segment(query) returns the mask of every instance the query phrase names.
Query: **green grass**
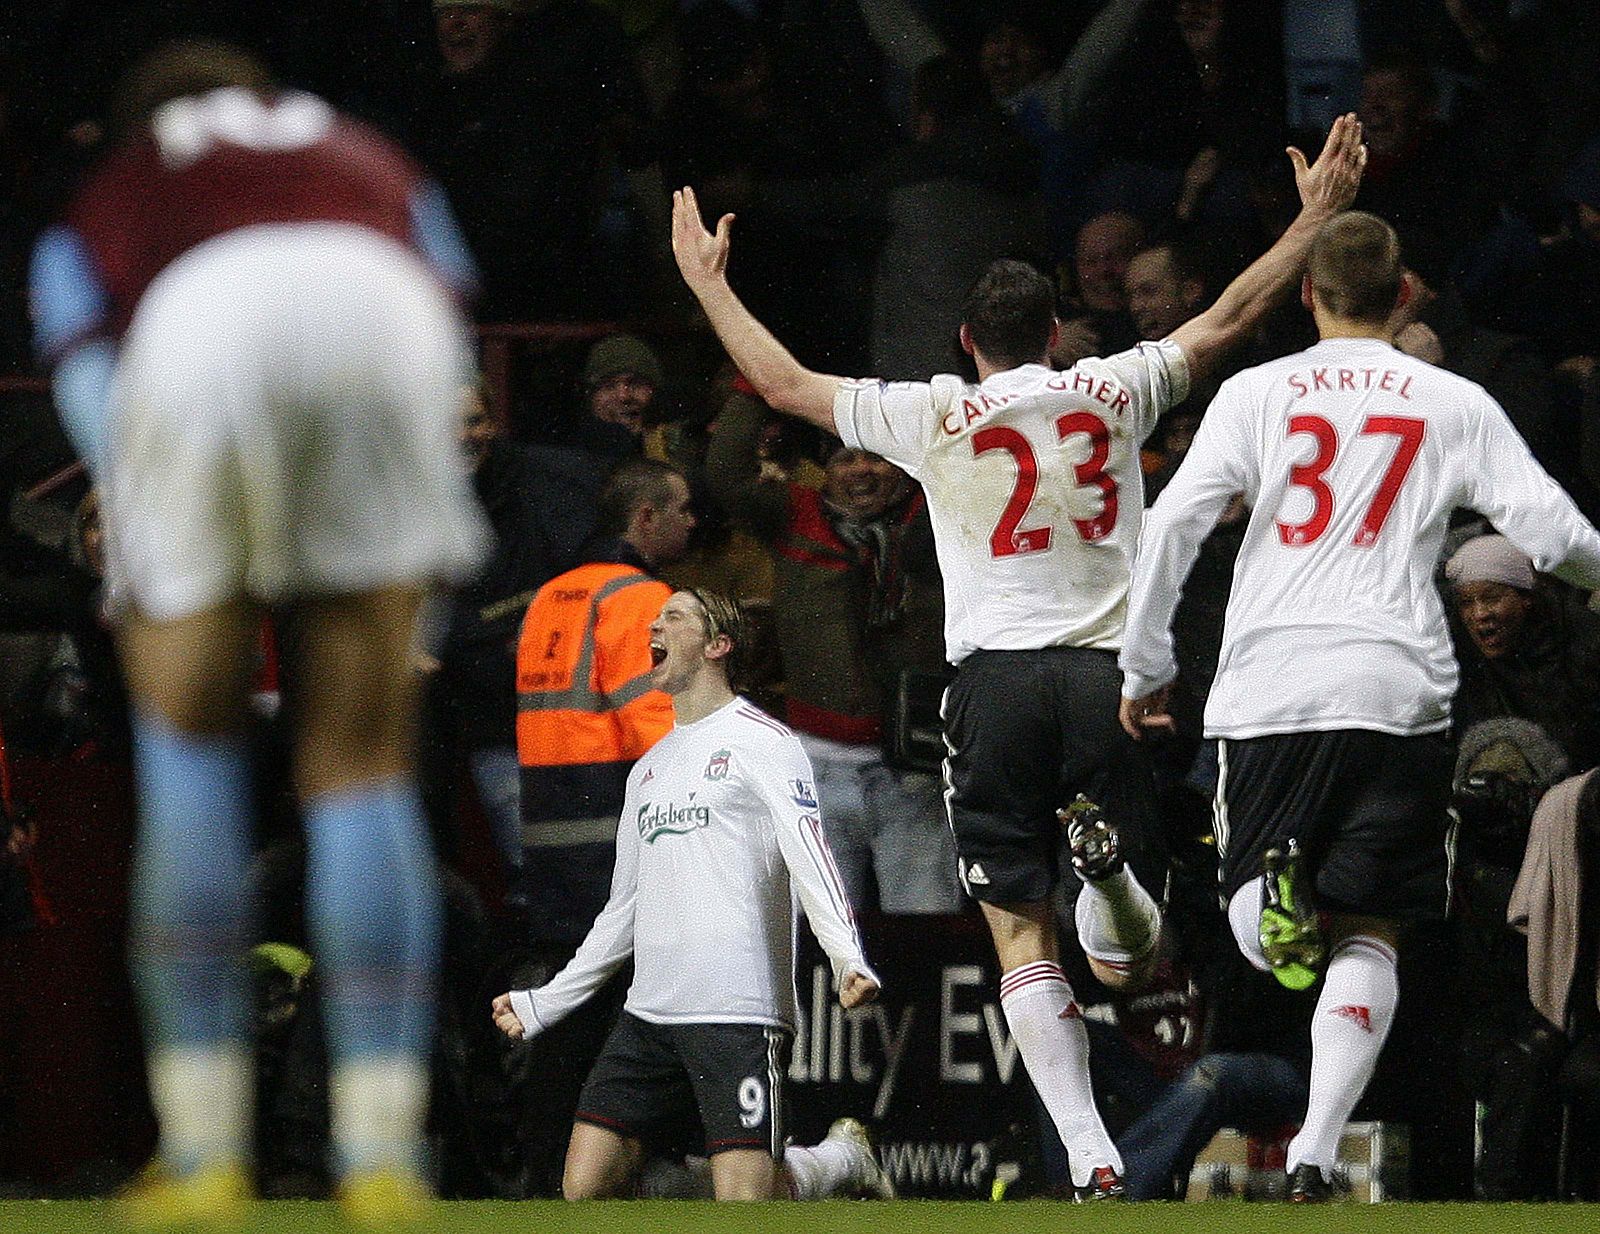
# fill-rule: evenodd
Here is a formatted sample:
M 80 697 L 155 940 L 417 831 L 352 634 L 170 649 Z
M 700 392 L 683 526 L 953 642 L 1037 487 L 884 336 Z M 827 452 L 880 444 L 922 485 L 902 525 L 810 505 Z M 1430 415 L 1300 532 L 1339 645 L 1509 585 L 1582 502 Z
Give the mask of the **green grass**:
M 1189 1205 L 1076 1206 L 1044 1202 L 1005 1203 L 906 1201 L 889 1204 L 840 1202 L 797 1204 L 725 1205 L 680 1201 L 640 1201 L 567 1205 L 548 1200 L 517 1203 L 443 1203 L 422 1230 L 444 1234 L 659 1234 L 665 1230 L 696 1234 L 766 1234 L 792 1230 L 818 1234 L 1058 1234 L 1068 1230 L 1107 1234 L 1447 1234 L 1559 1234 L 1600 1229 L 1600 1205 L 1334 1205 L 1310 1209 L 1229 1201 Z M 118 1230 L 111 1205 L 97 1202 L 0 1201 L 0 1232 L 7 1234 L 82 1234 Z M 254 1233 L 352 1234 L 331 1205 L 308 1202 L 260 1203 L 244 1231 Z

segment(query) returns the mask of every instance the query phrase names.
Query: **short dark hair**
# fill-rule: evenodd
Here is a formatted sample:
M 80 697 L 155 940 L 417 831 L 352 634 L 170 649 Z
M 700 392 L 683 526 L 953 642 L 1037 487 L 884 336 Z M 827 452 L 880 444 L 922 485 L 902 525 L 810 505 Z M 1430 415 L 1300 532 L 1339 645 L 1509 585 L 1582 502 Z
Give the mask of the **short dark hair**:
M 1394 229 L 1377 215 L 1352 210 L 1325 223 L 1313 241 L 1307 265 L 1313 292 L 1327 311 L 1340 318 L 1368 323 L 1386 321 L 1396 305 L 1404 272 L 1399 241 Z
M 687 482 L 682 472 L 673 465 L 653 459 L 641 457 L 625 460 L 610 473 L 601 489 L 597 503 L 598 514 L 596 528 L 600 535 L 617 538 L 625 533 L 635 513 L 645 505 L 663 506 L 673 495 L 673 478 Z
M 113 139 L 124 142 L 138 134 L 162 105 L 177 98 L 205 93 L 223 87 L 238 86 L 262 92 L 274 89 L 274 79 L 263 63 L 244 49 L 222 41 L 197 39 L 168 41 L 137 61 L 120 80 L 110 108 L 110 126 Z
M 964 301 L 963 318 L 974 346 L 989 362 L 1009 368 L 1040 360 L 1048 348 L 1055 317 L 1056 287 L 1045 275 L 1029 263 L 1013 259 L 1001 259 L 992 263 L 975 283 Z
M 751 643 L 751 624 L 744 606 L 735 598 L 710 589 L 690 587 L 683 589 L 696 599 L 703 609 L 708 641 L 720 634 L 728 637 L 731 647 L 724 661 L 730 686 L 739 690 L 745 683 L 754 658 L 754 649 Z

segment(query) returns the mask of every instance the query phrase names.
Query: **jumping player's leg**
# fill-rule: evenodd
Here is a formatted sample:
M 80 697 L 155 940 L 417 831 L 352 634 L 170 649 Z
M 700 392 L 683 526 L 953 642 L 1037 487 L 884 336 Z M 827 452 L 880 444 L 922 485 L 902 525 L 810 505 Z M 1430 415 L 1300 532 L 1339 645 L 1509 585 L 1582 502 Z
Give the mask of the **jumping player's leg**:
M 946 742 L 946 800 L 963 886 L 980 903 L 993 939 L 1002 972 L 1000 991 L 1002 1010 L 1028 1073 L 1069 1154 L 1074 1185 L 1113 1195 L 1103 1169 L 1120 1175 L 1122 1162 L 1095 1108 L 1088 1070 L 1089 1039 L 1061 966 L 1050 898 L 1056 881 L 1060 826 L 1055 814 L 1061 784 L 1075 779 L 1064 775 L 1061 698 L 1080 692 L 1079 655 L 977 652 L 963 662 L 942 703 Z M 1104 670 L 1104 685 L 1116 696 L 1114 662 L 1087 666 Z
M 245 733 L 246 699 L 261 619 L 253 604 L 235 599 L 175 620 L 154 621 L 134 610 L 124 614 L 118 638 L 133 707 L 134 756 L 141 816 L 131 887 L 130 954 L 146 1028 L 151 1093 L 161 1124 L 160 1158 L 179 1178 L 236 1167 L 247 1156 L 252 1092 L 250 991 L 243 957 L 248 935 L 246 875 L 252 840 L 252 789 Z
M 1307 1112 L 1301 1129 L 1288 1146 L 1286 1164 L 1290 1174 L 1301 1164 L 1316 1165 L 1329 1182 L 1343 1129 L 1370 1081 L 1394 1019 L 1399 993 L 1397 966 L 1399 925 L 1384 918 L 1338 915 L 1329 918 L 1330 951 L 1324 982 L 1311 1026 L 1312 1058 Z
M 1122 857 L 1118 830 L 1097 806 L 1081 795 L 1070 806 L 1058 811 L 1069 845 L 1072 866 L 1082 884 L 1073 909 L 1078 938 L 1094 975 L 1111 990 L 1134 991 L 1144 984 L 1160 956 L 1161 910 Z
M 416 1179 L 429 1084 L 440 911 L 431 844 L 411 773 L 417 680 L 409 660 L 421 593 L 416 586 L 399 585 L 363 594 L 301 599 L 295 609 L 284 646 L 296 684 L 295 778 L 307 832 L 307 926 L 322 971 L 331 1068 L 331 1118 L 337 1170 L 346 1180 L 381 1174 Z
M 1070 986 L 1060 966 L 1053 913 L 1046 902 L 1003 905 L 980 902 L 993 937 L 1002 972 L 1000 988 L 1002 1009 L 1029 1075 L 1068 1152 L 1075 1187 L 1091 1186 L 1096 1169 L 1108 1166 L 1120 1176 L 1123 1162 L 1105 1129 L 1095 1105 L 1088 1067 L 1089 1039 Z
M 569 1200 L 620 1198 L 632 1195 L 643 1159 L 642 1141 L 609 1128 L 578 1120 L 574 1124 L 563 1172 L 562 1195 Z

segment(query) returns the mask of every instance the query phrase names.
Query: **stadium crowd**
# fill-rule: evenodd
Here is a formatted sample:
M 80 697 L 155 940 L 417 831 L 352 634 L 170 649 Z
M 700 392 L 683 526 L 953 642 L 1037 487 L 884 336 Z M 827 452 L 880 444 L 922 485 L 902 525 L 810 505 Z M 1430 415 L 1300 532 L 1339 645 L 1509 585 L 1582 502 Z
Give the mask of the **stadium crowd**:
M 1301 209 L 1286 144 L 1315 152 L 1339 115 L 1360 115 L 1368 155 L 1354 203 L 1396 229 L 1408 288 L 1390 325 L 1400 351 L 1481 385 L 1588 521 L 1600 515 L 1600 18 L 1584 0 L 1064 0 L 970 4 L 944 0 L 418 0 L 262 7 L 149 1 L 0 16 L 0 372 L 9 373 L 0 441 L 7 516 L 0 555 L 0 834 L 0 1188 L 15 1194 L 93 1193 L 121 1184 L 155 1144 L 123 963 L 132 808 L 132 720 L 104 611 L 101 507 L 39 382 L 26 290 L 33 246 L 110 144 L 109 83 L 162 38 L 220 36 L 254 49 L 285 86 L 310 90 L 400 143 L 444 191 L 478 267 L 483 374 L 459 390 L 463 462 L 494 539 L 477 573 L 434 599 L 410 661 L 422 694 L 416 758 L 422 802 L 443 870 L 444 924 L 431 1128 L 441 1195 L 557 1195 L 575 1105 L 627 990 L 615 975 L 529 1045 L 509 1045 L 489 1021 L 493 995 L 538 989 L 569 964 L 607 904 L 629 771 L 674 726 L 670 700 L 646 687 L 654 624 L 674 593 L 738 599 L 743 695 L 791 728 L 810 767 L 838 885 L 860 916 L 977 914 L 961 887 L 941 781 L 946 599 L 927 495 L 888 459 L 775 411 L 723 350 L 673 264 L 670 188 L 694 185 L 706 223 L 737 215 L 728 279 L 754 314 L 811 369 L 901 382 L 980 375 L 958 332 L 968 289 L 997 259 L 1025 259 L 1056 282 L 1055 368 L 1173 336 L 1280 238 Z M 1600 921 L 1584 888 L 1600 861 L 1600 609 L 1474 515 L 1460 513 L 1434 571 L 1462 673 L 1452 715 L 1453 898 L 1448 919 L 1417 925 L 1404 951 L 1398 1025 L 1357 1114 L 1410 1125 L 1414 1191 L 1429 1198 L 1600 1198 Z M 1204 540 L 1175 614 L 1171 733 L 1149 743 L 1156 805 L 1147 826 L 1122 827 L 1122 856 L 1162 909 L 1160 961 L 1129 991 L 1095 963 L 1077 878 L 1052 891 L 1063 969 L 1086 1006 L 1095 1097 L 1136 1198 L 1165 1198 L 1218 1126 L 1273 1136 L 1306 1109 L 1309 1007 L 1238 956 L 1217 898 L 1217 743 L 1201 737 L 1233 574 L 1251 512 L 1236 499 Z M 329 1191 L 327 1060 L 300 896 L 305 855 L 286 728 L 306 690 L 287 669 L 303 631 L 274 616 L 260 629 L 251 718 L 255 839 L 256 1163 L 263 1195 Z M 1310 314 L 1288 295 L 1160 415 L 1139 459 L 1149 503 L 1172 482 L 1223 382 L 1317 340 Z M 1065 1195 L 1077 1185 L 1042 1095 L 1031 1187 Z M 37 999 L 68 999 L 95 1022 L 51 1046 Z M 837 975 L 863 959 L 831 939 Z M 69 1148 L 41 1128 L 83 1129 Z M 1157 1031 L 1175 1009 L 1190 1032 Z

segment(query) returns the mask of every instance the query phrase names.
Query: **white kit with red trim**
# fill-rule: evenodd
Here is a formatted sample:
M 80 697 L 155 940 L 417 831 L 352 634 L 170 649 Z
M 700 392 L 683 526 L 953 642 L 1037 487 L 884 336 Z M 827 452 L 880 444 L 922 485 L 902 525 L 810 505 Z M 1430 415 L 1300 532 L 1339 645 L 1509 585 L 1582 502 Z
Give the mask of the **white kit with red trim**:
M 795 897 L 839 978 L 853 969 L 876 979 L 867 965 L 854 917 L 825 840 L 810 762 L 792 731 L 745 700 L 738 698 L 700 721 L 678 725 L 634 765 L 617 836 L 616 866 L 610 899 L 571 963 L 546 986 L 512 996 L 530 1036 L 575 1009 L 632 955 L 636 969 L 624 1008 L 637 1017 L 655 1023 L 753 1023 L 795 1027 Z
M 835 399 L 834 418 L 844 444 L 881 454 L 920 482 L 926 495 L 945 587 L 947 658 L 956 665 L 974 650 L 1033 650 L 1057 645 L 1116 650 L 1121 645 L 1131 565 L 1144 504 L 1140 448 L 1164 410 L 1188 396 L 1188 369 L 1181 347 L 1169 342 L 1146 343 L 1108 358 L 1087 358 L 1063 373 L 1035 363 L 994 374 L 978 386 L 947 375 L 926 383 L 846 382 Z
M 1453 508 L 1479 510 L 1542 569 L 1589 589 L 1600 585 L 1600 538 L 1557 484 L 1540 468 L 1498 404 L 1480 386 L 1406 355 L 1377 338 L 1333 338 L 1292 356 L 1242 372 L 1224 384 L 1203 419 L 1185 460 L 1145 518 L 1122 656 L 1125 696 L 1142 697 L 1175 677 L 1170 626 L 1181 585 L 1202 543 L 1233 496 L 1241 493 L 1253 509 L 1235 570 L 1219 665 L 1205 713 L 1206 735 L 1229 738 L 1354 728 L 1406 735 L 1447 728 L 1458 673 L 1434 574 Z

